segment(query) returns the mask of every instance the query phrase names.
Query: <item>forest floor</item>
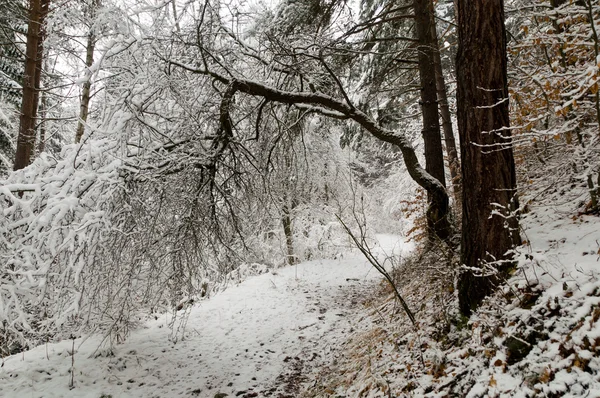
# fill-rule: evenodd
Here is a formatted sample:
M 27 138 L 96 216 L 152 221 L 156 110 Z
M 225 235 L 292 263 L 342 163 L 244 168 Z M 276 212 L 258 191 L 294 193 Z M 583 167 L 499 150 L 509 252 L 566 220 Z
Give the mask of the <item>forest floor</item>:
M 455 288 L 456 257 L 444 254 L 443 250 L 418 250 L 396 270 L 396 284 L 417 318 L 417 328 L 410 324 L 391 293 L 381 295 L 369 306 L 369 314 L 356 325 L 354 334 L 338 348 L 341 354 L 335 362 L 321 368 L 301 396 L 306 398 L 343 397 L 369 398 L 382 397 L 465 397 L 469 398 L 526 397 L 600 397 L 600 219 L 595 215 L 585 213 L 587 193 L 584 188 L 575 184 L 560 185 L 540 178 L 521 199 L 526 206 L 521 218 L 523 245 L 515 249 L 516 268 L 511 278 L 468 319 L 458 315 Z
M 528 210 L 521 216 L 523 245 L 514 251 L 518 265 L 512 277 L 467 320 L 458 314 L 453 284 L 457 258 L 441 250 L 415 250 L 394 236 L 379 236 L 378 253 L 386 260 L 393 252 L 396 283 L 418 321 L 415 329 L 379 276 L 358 254 L 349 251 L 335 260 L 312 261 L 252 276 L 203 301 L 180 310 L 174 321 L 171 314 L 140 323 L 125 342 L 108 349 L 102 347 L 102 335 L 47 344 L 4 359 L 0 373 L 0 397 L 205 397 L 342 398 L 461 397 L 600 397 L 600 232 L 598 217 L 578 211 L 584 206 L 585 190 L 569 188 L 540 188 L 544 195 L 521 196 Z
M 350 253 L 337 260 L 312 261 L 254 276 L 178 313 L 174 323 L 171 315 L 143 322 L 123 343 L 106 349 L 101 335 L 47 344 L 4 359 L 0 373 L 0 397 L 166 397 L 181 396 L 213 398 L 225 395 L 232 397 L 296 397 L 313 372 L 332 361 L 338 355 L 336 346 L 347 339 L 366 312 L 365 302 L 370 300 L 379 282 L 379 276 L 359 255 Z M 392 236 L 382 236 L 381 240 L 392 249 L 398 243 Z

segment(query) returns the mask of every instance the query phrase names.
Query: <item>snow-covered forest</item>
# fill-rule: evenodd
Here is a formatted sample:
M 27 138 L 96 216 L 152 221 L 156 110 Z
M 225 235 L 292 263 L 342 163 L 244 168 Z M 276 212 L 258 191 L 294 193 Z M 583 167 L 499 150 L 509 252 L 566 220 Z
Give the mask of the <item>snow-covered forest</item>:
M 0 396 L 5 397 L 352 397 L 600 397 L 600 3 L 596 0 L 250 0 L 0 0 L 0 372 Z

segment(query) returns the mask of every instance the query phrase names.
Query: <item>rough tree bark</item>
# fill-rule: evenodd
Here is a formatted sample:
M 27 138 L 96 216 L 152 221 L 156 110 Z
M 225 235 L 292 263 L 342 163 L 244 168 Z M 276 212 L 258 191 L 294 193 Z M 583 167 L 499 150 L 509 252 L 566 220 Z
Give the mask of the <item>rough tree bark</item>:
M 426 164 L 426 171 L 439 181 L 445 187 L 445 173 L 438 110 L 434 49 L 437 49 L 437 40 L 434 34 L 435 24 L 433 5 L 432 0 L 414 0 L 413 4 L 418 45 L 418 66 L 421 86 L 420 93 L 421 99 L 420 103 L 422 112 L 424 149 Z M 427 214 L 428 229 L 430 238 L 438 237 L 445 241 L 451 233 L 451 226 L 447 216 L 449 211 L 449 205 L 448 201 L 440 202 L 432 193 L 428 192 L 428 197 L 430 204 Z
M 23 92 L 20 121 L 19 133 L 17 141 L 17 146 L 14 165 L 14 170 L 18 170 L 27 166 L 31 163 L 35 149 L 36 136 L 35 132 L 37 111 L 39 99 L 39 90 L 41 78 L 41 70 L 43 51 L 43 27 L 45 16 L 48 10 L 49 0 L 30 0 L 29 9 L 29 16 L 26 47 L 25 54 L 25 65 L 23 83 Z
M 458 116 L 463 184 L 462 246 L 461 259 L 467 270 L 459 276 L 458 287 L 460 311 L 468 316 L 495 287 L 500 282 L 512 265 L 510 251 L 519 241 L 518 220 L 516 216 L 508 214 L 516 208 L 516 177 L 509 125 L 506 43 L 503 0 L 457 0 L 459 43 L 457 59 L 458 99 Z M 478 276 L 473 270 L 482 269 L 485 262 L 493 262 L 498 268 L 497 274 Z

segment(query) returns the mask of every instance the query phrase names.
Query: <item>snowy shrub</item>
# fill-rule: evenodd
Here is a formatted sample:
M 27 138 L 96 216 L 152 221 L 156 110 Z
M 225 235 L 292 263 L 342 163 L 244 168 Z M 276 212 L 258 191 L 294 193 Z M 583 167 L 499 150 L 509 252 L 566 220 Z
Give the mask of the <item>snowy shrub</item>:
M 172 198 L 151 181 L 140 183 L 119 156 L 119 145 L 113 140 L 106 139 L 65 147 L 59 158 L 43 154 L 29 167 L 14 173 L 0 185 L 1 204 L 4 217 L 0 219 L 1 237 L 0 254 L 3 258 L 2 279 L 0 286 L 0 314 L 5 336 L 25 342 L 35 342 L 61 332 L 77 334 L 87 330 L 99 329 L 108 331 L 118 340 L 124 338 L 141 309 L 150 312 L 172 308 L 181 298 L 201 292 L 204 277 L 215 278 L 230 269 L 221 264 L 233 264 L 217 256 L 227 256 L 217 250 L 210 251 L 211 240 L 201 238 L 212 232 L 207 220 L 189 213 L 192 207 Z M 198 211 L 203 212 L 202 206 L 197 205 Z
M 17 118 L 16 115 L 15 108 L 9 104 L 0 96 L 0 176 L 5 176 L 12 166 L 12 158 L 14 155 L 15 150 L 14 139 L 15 126 L 14 122 Z
M 98 329 L 110 334 L 112 341 L 121 341 L 140 318 L 153 312 L 177 309 L 182 300 L 208 295 L 221 282 L 230 281 L 240 264 L 255 263 L 282 265 L 285 261 L 285 236 L 282 229 L 279 202 L 266 200 L 256 188 L 225 191 L 206 183 L 196 167 L 184 167 L 176 173 L 155 174 L 153 168 L 145 172 L 140 165 L 150 160 L 148 153 L 123 151 L 123 142 L 112 138 L 90 140 L 82 145 L 66 146 L 58 157 L 44 153 L 29 167 L 14 173 L 0 184 L 1 205 L 4 216 L 1 220 L 0 254 L 4 259 L 0 287 L 0 316 L 4 326 L 4 345 L 17 340 L 23 345 Z M 295 255 L 301 260 L 335 256 L 346 241 L 345 233 L 337 226 L 334 215 L 343 211 L 330 188 L 331 205 L 316 207 L 312 202 L 321 193 L 313 188 L 305 187 L 295 195 L 303 200 L 292 211 Z M 124 112 L 113 117 L 110 131 L 128 131 L 130 119 Z M 256 267 L 242 266 L 233 279 L 240 280 L 260 271 Z
M 66 147 L 60 159 L 42 154 L 31 167 L 12 174 L 0 187 L 1 203 L 3 213 L 1 254 L 3 258 L 2 281 L 0 285 L 0 315 L 5 330 L 24 340 L 32 333 L 37 336 L 56 333 L 65 324 L 80 320 L 90 322 L 95 316 L 94 304 L 105 299 L 102 295 L 107 292 L 108 287 L 99 282 L 109 269 L 93 268 L 105 254 L 105 244 L 112 227 L 110 216 L 115 210 L 111 199 L 121 189 L 123 180 L 119 174 L 119 161 L 111 154 L 114 145 L 107 141 L 99 141 L 84 147 Z M 101 290 L 94 291 L 87 285 L 92 279 Z

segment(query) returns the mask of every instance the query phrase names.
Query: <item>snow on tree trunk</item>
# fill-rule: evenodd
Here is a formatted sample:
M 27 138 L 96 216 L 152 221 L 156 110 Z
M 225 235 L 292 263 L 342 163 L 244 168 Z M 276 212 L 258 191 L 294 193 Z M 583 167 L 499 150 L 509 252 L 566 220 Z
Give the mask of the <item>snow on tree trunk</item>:
M 459 0 L 457 4 L 459 39 L 457 62 L 458 89 L 457 93 L 459 133 L 460 137 L 463 184 L 462 247 L 461 262 L 467 268 L 459 277 L 458 286 L 460 311 L 468 316 L 494 288 L 511 266 L 511 250 L 519 241 L 518 220 L 514 212 L 516 205 L 516 179 L 509 120 L 506 49 L 503 2 L 499 0 Z M 499 273 L 491 274 L 485 269 L 486 263 L 494 265 Z

